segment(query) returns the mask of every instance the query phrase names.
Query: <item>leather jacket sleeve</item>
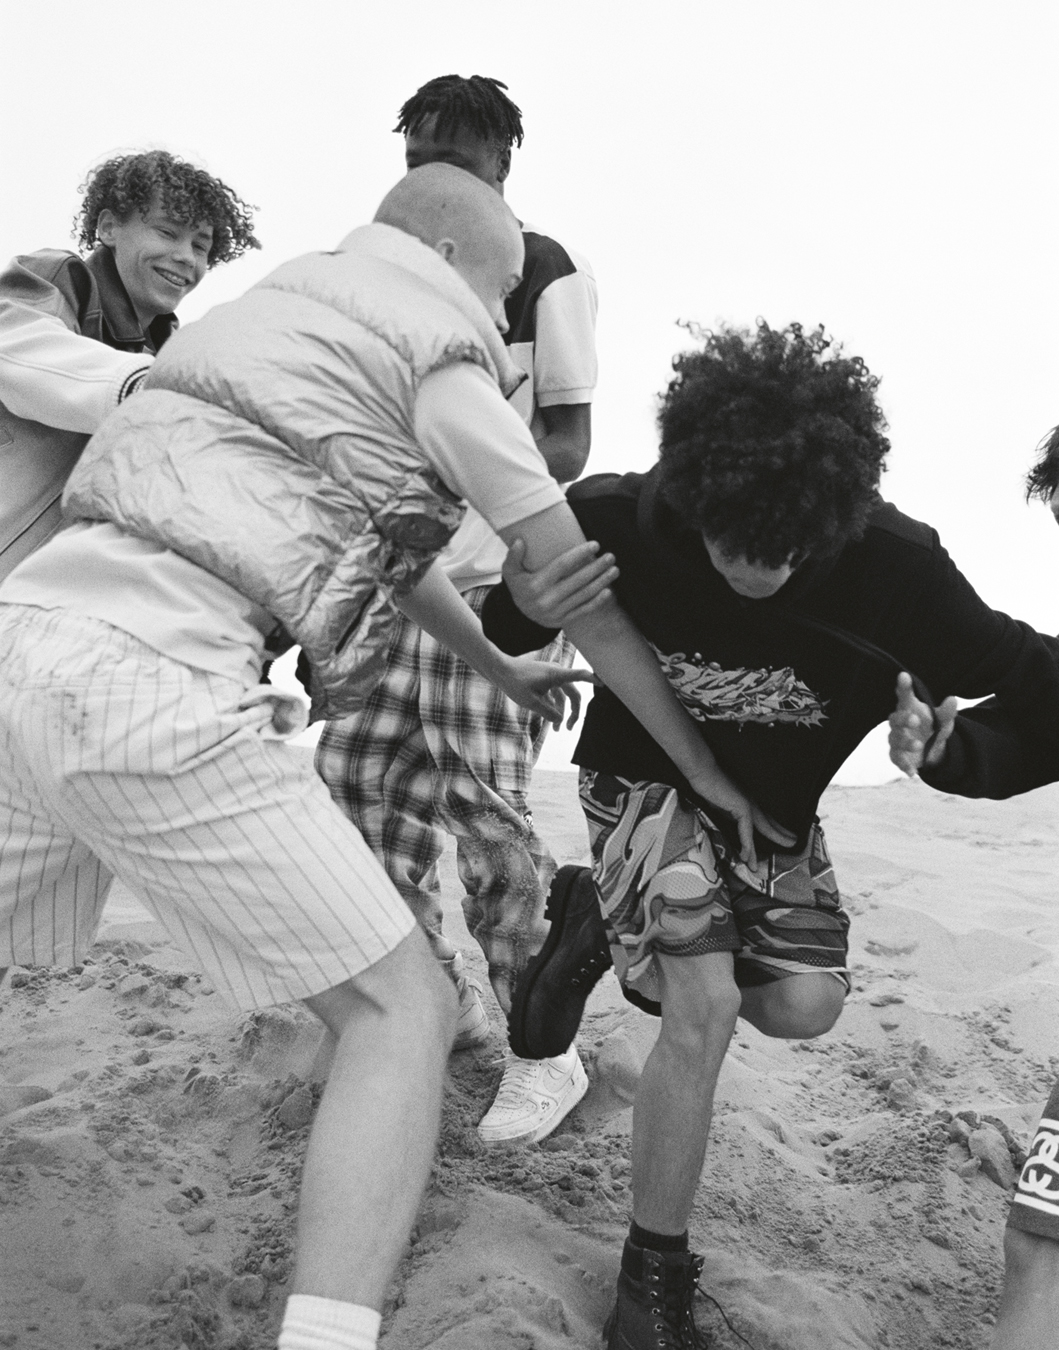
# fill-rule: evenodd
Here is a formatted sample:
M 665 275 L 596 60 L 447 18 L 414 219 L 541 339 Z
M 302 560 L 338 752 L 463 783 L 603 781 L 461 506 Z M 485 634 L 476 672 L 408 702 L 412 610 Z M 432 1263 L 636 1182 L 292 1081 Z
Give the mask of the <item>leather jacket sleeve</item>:
M 150 354 L 119 351 L 80 332 L 74 302 L 54 280 L 34 270 L 32 257 L 14 259 L 0 274 L 0 404 L 17 417 L 64 430 L 90 434 L 142 379 L 154 359 Z

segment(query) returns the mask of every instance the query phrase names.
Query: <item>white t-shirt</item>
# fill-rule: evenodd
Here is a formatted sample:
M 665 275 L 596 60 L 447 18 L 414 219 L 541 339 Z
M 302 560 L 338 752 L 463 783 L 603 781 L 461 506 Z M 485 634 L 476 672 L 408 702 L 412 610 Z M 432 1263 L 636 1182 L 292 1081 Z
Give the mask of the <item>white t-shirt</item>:
M 184 664 L 254 684 L 258 680 L 264 653 L 264 639 L 276 625 L 271 615 L 223 581 L 168 548 L 130 534 L 113 524 L 80 522 L 65 529 L 20 564 L 0 586 L 0 602 L 69 609 L 109 623 Z M 476 364 L 461 362 L 429 374 L 420 386 L 415 405 L 415 439 L 449 490 L 469 501 L 496 530 L 505 528 L 566 500 L 552 477 L 525 423 L 503 398 L 493 380 Z
M 527 223 L 522 226 L 526 251 L 523 281 L 506 303 L 509 331 L 504 337 L 512 360 L 530 376 L 511 397 L 510 402 L 530 428 L 535 440 L 547 434 L 540 407 L 591 403 L 597 379 L 595 340 L 597 293 L 594 275 L 588 262 Z M 458 591 L 497 583 L 506 552 L 504 544 L 476 511 L 470 509 L 440 561 Z

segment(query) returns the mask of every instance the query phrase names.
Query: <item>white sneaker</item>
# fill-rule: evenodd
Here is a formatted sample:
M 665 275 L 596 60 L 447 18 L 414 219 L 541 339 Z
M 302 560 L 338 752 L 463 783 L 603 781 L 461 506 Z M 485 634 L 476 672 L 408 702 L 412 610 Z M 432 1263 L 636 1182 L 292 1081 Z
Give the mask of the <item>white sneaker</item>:
M 460 989 L 456 1033 L 452 1047 L 455 1052 L 476 1047 L 488 1042 L 490 1035 L 490 1025 L 488 1015 L 481 1000 L 482 986 L 478 980 L 470 976 L 466 976 Z
M 562 1055 L 541 1060 L 532 1060 L 510 1057 L 493 1104 L 477 1127 L 480 1138 L 487 1143 L 513 1142 L 530 1143 L 541 1140 L 553 1131 L 585 1095 L 588 1087 L 588 1079 L 575 1045 Z
M 462 953 L 456 952 L 452 958 L 441 962 L 443 967 L 456 984 L 459 999 L 456 1032 L 452 1049 L 458 1051 L 473 1048 L 488 1042 L 490 1034 L 489 1019 L 481 999 L 482 985 L 478 980 L 465 974 Z

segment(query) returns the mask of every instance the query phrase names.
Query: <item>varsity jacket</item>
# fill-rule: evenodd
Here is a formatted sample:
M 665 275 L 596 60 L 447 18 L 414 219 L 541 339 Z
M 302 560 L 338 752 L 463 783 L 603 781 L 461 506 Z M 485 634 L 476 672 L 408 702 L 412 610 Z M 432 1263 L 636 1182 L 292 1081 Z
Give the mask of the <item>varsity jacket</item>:
M 167 546 L 228 583 L 273 615 L 283 635 L 272 651 L 293 640 L 301 645 L 312 667 L 317 716 L 341 716 L 355 710 L 384 665 L 386 645 L 397 614 L 394 597 L 412 590 L 462 518 L 464 505 L 441 481 L 413 437 L 417 387 L 430 372 L 457 361 L 476 362 L 510 395 L 521 381 L 485 308 L 460 276 L 435 251 L 395 228 L 375 223 L 353 232 L 335 252 L 309 254 L 283 265 L 237 300 L 217 307 L 175 336 L 155 362 L 137 397 L 117 410 L 88 445 L 67 485 L 63 509 L 71 519 L 109 521 L 134 534 Z
M 159 316 L 143 331 L 117 271 L 111 251 L 100 244 L 86 260 L 66 251 L 44 250 L 15 258 L 0 275 L 0 484 L 0 579 L 55 531 L 61 522 L 61 491 L 89 436 L 109 413 L 139 385 L 156 353 L 177 325 L 174 315 Z
M 587 537 L 615 554 L 621 575 L 614 587 L 616 597 L 651 644 L 668 678 L 718 760 L 757 805 L 804 841 L 822 793 L 848 755 L 894 709 L 896 674 L 904 669 L 919 677 L 937 702 L 952 693 L 969 699 L 995 695 L 989 707 L 961 716 L 945 764 L 923 776 L 943 791 L 1001 797 L 1059 778 L 1059 670 L 1053 645 L 1027 625 L 987 607 L 955 567 L 933 530 L 880 501 L 863 536 L 829 559 L 804 563 L 775 597 L 755 601 L 738 596 L 712 566 L 699 533 L 685 526 L 660 495 L 657 468 L 646 474 L 598 475 L 573 484 L 567 497 Z M 593 694 L 574 759 L 587 768 L 688 789 L 676 767 L 614 694 L 603 688 Z M 490 593 L 482 619 L 488 636 L 508 652 L 534 650 L 550 635 L 520 615 L 503 584 Z

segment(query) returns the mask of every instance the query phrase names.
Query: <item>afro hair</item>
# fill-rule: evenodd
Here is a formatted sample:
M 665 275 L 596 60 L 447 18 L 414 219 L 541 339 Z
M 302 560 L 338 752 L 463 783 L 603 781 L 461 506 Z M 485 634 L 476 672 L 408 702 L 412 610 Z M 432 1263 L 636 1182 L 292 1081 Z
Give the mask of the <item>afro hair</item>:
M 661 491 L 675 512 L 728 555 L 776 569 L 793 559 L 831 555 L 862 533 L 874 503 L 889 441 L 882 433 L 887 425 L 875 397 L 878 382 L 859 357 L 845 357 L 820 326 L 809 334 L 797 323 L 777 331 L 760 319 L 753 331 L 726 326 L 715 332 L 684 324 L 703 347 L 674 357 L 675 375 L 662 397 L 659 414 Z
M 74 223 L 77 242 L 86 252 L 97 243 L 97 225 L 100 213 L 109 208 L 120 221 L 127 221 L 136 211 L 145 218 L 157 193 L 162 208 L 173 220 L 186 224 L 209 222 L 213 228 L 213 241 L 208 257 L 208 267 L 235 259 L 249 249 L 261 247 L 253 232 L 253 210 L 222 181 L 165 151 L 157 150 L 113 157 L 91 172 L 80 189 L 85 198 Z
M 1031 500 L 1036 498 L 1048 503 L 1059 488 L 1059 427 L 1054 427 L 1037 448 L 1038 459 L 1027 475 L 1027 497 Z

